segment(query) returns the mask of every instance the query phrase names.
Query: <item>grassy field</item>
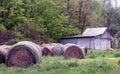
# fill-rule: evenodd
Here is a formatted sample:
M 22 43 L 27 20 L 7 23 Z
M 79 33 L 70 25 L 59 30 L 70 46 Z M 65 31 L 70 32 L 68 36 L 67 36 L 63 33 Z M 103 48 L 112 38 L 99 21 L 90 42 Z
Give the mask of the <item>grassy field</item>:
M 82 60 L 77 59 L 73 59 L 65 60 L 64 57 L 60 56 L 62 57 L 42 57 L 42 61 L 41 64 L 34 65 L 28 68 L 17 68 L 9 67 L 9 68 L 7 67 L 3 64 L 0 65 L 0 74 L 120 74 L 120 50 L 116 49 L 118 50 L 112 51 L 103 51 L 97 50 L 93 51 L 89 51 L 88 54 L 85 55 L 85 59 L 80 59 Z

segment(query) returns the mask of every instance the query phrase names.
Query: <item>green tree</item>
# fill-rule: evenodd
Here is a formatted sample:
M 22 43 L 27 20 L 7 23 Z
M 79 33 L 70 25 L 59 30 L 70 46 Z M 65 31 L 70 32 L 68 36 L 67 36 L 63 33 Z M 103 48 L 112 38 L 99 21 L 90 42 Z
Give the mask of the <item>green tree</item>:
M 44 30 L 47 35 L 50 39 L 50 41 L 53 40 L 51 41 L 57 40 L 62 37 L 66 35 L 67 33 L 67 27 L 66 29 L 67 21 L 67 17 L 65 13 L 64 12 L 65 8 L 66 9 L 64 5 L 63 6 L 62 2 L 58 1 L 59 2 L 52 0 L 47 1 L 49 0 L 40 0 L 42 1 L 36 0 L 35 9 L 36 9 L 34 13 L 33 20 L 37 22 L 37 24 L 41 24 L 41 26 Z

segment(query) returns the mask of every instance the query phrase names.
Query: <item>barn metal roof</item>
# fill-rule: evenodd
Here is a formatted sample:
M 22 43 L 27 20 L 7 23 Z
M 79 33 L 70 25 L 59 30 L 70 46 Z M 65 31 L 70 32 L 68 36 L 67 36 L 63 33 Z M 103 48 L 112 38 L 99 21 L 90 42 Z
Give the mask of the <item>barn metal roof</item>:
M 107 29 L 107 27 L 102 27 L 104 28 L 89 28 L 84 31 L 81 36 L 95 36 L 103 34 Z
M 73 36 L 67 37 L 65 38 L 73 38 L 86 37 L 93 37 L 103 34 L 107 29 L 107 27 L 104 27 L 100 28 L 88 28 L 80 35 Z

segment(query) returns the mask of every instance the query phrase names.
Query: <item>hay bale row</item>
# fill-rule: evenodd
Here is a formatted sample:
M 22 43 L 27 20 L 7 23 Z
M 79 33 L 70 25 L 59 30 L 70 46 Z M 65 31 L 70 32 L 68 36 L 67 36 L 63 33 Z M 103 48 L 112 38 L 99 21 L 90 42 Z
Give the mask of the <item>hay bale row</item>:
M 64 55 L 65 59 L 73 58 L 77 58 L 81 59 L 84 58 L 84 53 L 85 55 L 84 49 L 79 46 L 75 44 L 69 44 L 63 45 L 58 43 L 46 44 L 42 44 L 41 46 L 29 41 L 21 41 L 23 42 L 19 42 L 15 44 L 9 49 L 8 54 L 6 49 L 6 51 L 2 51 L 4 55 L 3 57 L 5 58 L 6 55 L 6 59 L 3 59 L 6 61 L 6 65 L 9 67 L 13 66 L 16 67 L 28 67 L 32 65 L 33 64 L 40 63 L 41 59 L 41 56 L 59 56 Z
M 32 42 L 28 41 L 21 41 L 23 42 L 19 42 L 13 45 L 13 46 L 8 52 L 6 56 L 6 65 L 9 67 L 13 66 L 16 67 L 28 67 L 32 65 L 33 64 L 39 63 L 41 59 L 42 54 L 40 50 L 39 51 L 39 46 L 36 44 Z
M 84 48 L 79 46 L 75 44 L 68 44 L 64 45 L 57 43 L 53 43 L 51 44 L 43 44 L 42 47 L 43 45 L 42 54 L 44 56 L 59 56 L 63 55 L 65 58 L 66 59 L 73 58 L 77 58 L 81 59 L 85 57 L 84 56 L 87 52 L 87 48 Z

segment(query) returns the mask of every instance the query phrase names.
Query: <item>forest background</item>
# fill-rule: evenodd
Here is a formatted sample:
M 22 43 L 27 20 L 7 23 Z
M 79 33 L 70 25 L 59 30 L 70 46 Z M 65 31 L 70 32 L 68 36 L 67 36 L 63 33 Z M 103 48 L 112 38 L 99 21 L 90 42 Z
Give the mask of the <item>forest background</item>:
M 120 4 L 116 1 L 118 0 L 0 0 L 0 44 L 12 44 L 18 41 L 25 40 L 30 40 L 37 43 L 41 44 L 42 43 L 55 42 L 59 42 L 62 37 L 70 36 L 80 34 L 87 28 L 94 27 L 108 27 L 108 29 L 113 36 L 114 38 L 118 38 L 120 35 L 120 7 L 117 5 Z

